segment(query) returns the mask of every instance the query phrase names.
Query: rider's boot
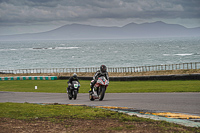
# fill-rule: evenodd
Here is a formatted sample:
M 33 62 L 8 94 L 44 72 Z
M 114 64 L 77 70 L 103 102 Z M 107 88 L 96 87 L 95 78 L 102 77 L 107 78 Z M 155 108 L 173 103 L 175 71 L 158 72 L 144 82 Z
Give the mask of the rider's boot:
M 90 87 L 89 93 L 92 94 L 93 94 L 93 92 L 94 82 L 91 82 Z
M 93 93 L 92 89 L 93 91 L 93 87 L 92 85 L 89 91 L 90 94 L 94 94 Z

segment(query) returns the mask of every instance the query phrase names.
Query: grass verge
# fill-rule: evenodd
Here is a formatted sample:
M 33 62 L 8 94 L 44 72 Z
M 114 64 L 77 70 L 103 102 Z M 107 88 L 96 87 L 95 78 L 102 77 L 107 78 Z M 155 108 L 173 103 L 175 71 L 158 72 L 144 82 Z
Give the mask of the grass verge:
M 33 129 L 36 127 L 41 129 L 40 132 L 47 131 L 48 127 L 51 128 L 52 124 L 54 128 L 58 125 L 64 130 L 68 132 L 116 132 L 114 131 L 127 132 L 133 131 L 140 132 L 196 132 L 196 133 L 200 131 L 200 128 L 195 128 L 187 127 L 162 121 L 156 121 L 148 119 L 136 117 L 137 116 L 129 116 L 125 114 L 111 111 L 103 109 L 84 106 L 79 106 L 57 105 L 43 105 L 24 103 L 0 103 L 0 121 L 0 131 L 19 131 L 19 129 L 23 129 L 27 126 L 29 127 L 29 131 L 34 131 Z M 47 121 L 49 123 L 43 128 L 39 128 L 44 126 Z M 56 130 L 51 132 L 58 132 L 58 129 L 54 129 Z M 15 122 L 20 122 L 20 126 L 18 123 Z M 30 128 L 34 128 L 31 130 Z M 16 121 L 13 123 L 11 122 Z
M 183 81 L 177 80 L 179 81 L 110 81 L 110 83 L 107 89 L 106 93 L 137 93 L 142 92 L 140 93 L 147 92 L 196 92 L 200 92 L 200 81 L 198 80 L 189 80 Z M 25 92 L 38 92 L 57 93 L 64 93 L 66 92 L 67 84 L 67 80 L 22 80 L 18 81 L 14 80 L 15 81 L 0 81 L 0 91 L 4 91 Z M 88 93 L 90 85 L 90 81 L 83 80 L 79 80 L 81 84 L 80 93 Z M 37 89 L 35 89 L 35 86 L 37 86 Z

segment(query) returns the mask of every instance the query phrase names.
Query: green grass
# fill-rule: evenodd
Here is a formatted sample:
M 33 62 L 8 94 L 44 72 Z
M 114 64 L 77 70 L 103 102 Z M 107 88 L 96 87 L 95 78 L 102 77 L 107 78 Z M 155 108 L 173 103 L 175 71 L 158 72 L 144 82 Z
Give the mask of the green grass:
M 7 118 L 25 120 L 31 121 L 38 120 L 44 120 L 49 121 L 55 123 L 65 123 L 66 120 L 72 119 L 76 119 L 81 121 L 85 120 L 89 120 L 104 119 L 118 120 L 120 121 L 122 125 L 118 127 L 114 126 L 114 128 L 112 125 L 106 129 L 109 130 L 120 131 L 124 129 L 127 130 L 137 130 L 137 128 L 140 132 L 140 125 L 138 128 L 137 126 L 142 124 L 143 125 L 147 128 L 151 129 L 151 131 L 156 129 L 156 131 L 164 132 L 171 131 L 177 131 L 177 129 L 179 129 L 178 131 L 184 132 L 188 132 L 192 131 L 197 132 L 199 131 L 199 128 L 193 128 L 181 126 L 176 124 L 170 123 L 163 121 L 158 121 L 142 118 L 135 116 L 130 116 L 125 114 L 112 111 L 99 108 L 94 108 L 86 106 L 79 106 L 57 105 L 41 105 L 37 104 L 21 103 L 0 103 L 0 118 Z M 65 128 L 69 128 L 69 127 L 74 125 L 71 123 L 73 125 L 66 125 Z
M 122 121 L 135 121 L 140 122 L 149 121 L 153 121 L 153 120 L 136 117 L 131 117 L 122 113 L 118 113 L 113 111 L 108 110 L 99 108 L 95 108 L 86 106 L 79 106 L 59 105 L 42 105 L 38 104 L 22 103 L 0 103 L 0 117 L 4 118 L 8 118 L 26 120 L 44 118 L 50 118 L 51 122 L 52 120 L 53 122 L 56 117 L 67 118 L 80 119 L 84 119 L 93 120 L 97 118 L 107 118 L 118 119 Z
M 177 80 L 179 81 L 110 81 L 110 83 L 107 89 L 106 93 L 130 93 L 149 92 L 200 92 L 200 80 L 189 80 L 183 81 Z M 67 84 L 67 80 L 27 80 L 17 81 L 13 80 L 15 81 L 0 81 L 0 91 L 5 91 L 26 92 L 39 92 L 58 93 L 66 93 Z M 88 93 L 90 85 L 90 81 L 82 80 L 80 80 L 81 84 L 80 93 Z M 36 85 L 38 89 L 34 89 Z
M 49 117 L 47 118 L 60 117 L 76 118 L 87 119 L 93 119 L 96 117 L 103 117 L 112 116 L 113 118 L 118 117 L 119 114 L 115 113 L 116 112 L 107 111 L 103 109 L 98 108 L 94 108 L 85 106 L 77 106 L 57 105 L 41 105 L 37 104 L 21 103 L 0 103 L 0 117 L 18 119 L 24 119 L 28 120 L 29 119 L 42 118 Z

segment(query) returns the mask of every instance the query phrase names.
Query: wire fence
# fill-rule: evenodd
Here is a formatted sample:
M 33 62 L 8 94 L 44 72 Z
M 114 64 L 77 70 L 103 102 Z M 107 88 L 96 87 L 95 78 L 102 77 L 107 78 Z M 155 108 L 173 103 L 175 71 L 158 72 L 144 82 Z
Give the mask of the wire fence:
M 108 72 L 115 73 L 126 73 L 126 72 L 130 73 L 143 72 L 154 71 L 171 70 L 181 70 L 186 69 L 184 70 L 195 69 L 200 69 L 200 62 L 193 62 L 189 63 L 182 63 L 176 64 L 158 65 L 146 66 L 128 67 L 108 67 L 107 70 Z M 11 74 L 28 73 L 26 74 L 31 73 L 71 73 L 86 72 L 84 73 L 91 72 L 95 72 L 100 69 L 99 68 L 99 67 L 89 67 L 85 68 L 43 68 L 25 69 L 7 70 L 0 70 L 0 74 L 6 74 L 13 73 Z

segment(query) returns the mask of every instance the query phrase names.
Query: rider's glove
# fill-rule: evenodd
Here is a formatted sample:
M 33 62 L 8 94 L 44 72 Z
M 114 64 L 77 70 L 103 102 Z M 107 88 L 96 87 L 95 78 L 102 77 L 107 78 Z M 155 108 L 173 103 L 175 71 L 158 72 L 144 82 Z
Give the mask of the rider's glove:
M 98 79 L 98 78 L 99 77 L 95 78 L 94 83 L 96 83 Z

